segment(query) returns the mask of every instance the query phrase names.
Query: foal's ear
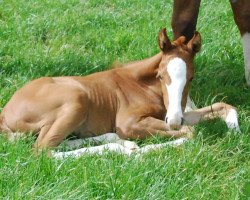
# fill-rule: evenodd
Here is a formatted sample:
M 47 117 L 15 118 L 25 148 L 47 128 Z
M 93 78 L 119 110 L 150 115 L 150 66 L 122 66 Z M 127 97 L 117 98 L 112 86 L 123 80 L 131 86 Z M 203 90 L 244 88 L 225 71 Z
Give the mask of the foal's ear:
M 187 47 L 195 53 L 199 52 L 201 48 L 201 37 L 200 33 L 196 31 L 194 34 L 193 38 L 188 42 Z
M 161 29 L 158 35 L 158 44 L 160 49 L 164 52 L 165 52 L 169 51 L 172 47 L 172 45 L 167 35 L 166 28 L 162 29 Z

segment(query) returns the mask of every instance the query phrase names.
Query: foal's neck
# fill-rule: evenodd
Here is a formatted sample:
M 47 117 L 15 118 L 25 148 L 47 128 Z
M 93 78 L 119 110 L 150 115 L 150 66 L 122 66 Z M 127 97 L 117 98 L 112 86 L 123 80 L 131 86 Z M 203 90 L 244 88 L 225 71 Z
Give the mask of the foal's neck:
M 142 60 L 129 63 L 124 66 L 131 70 L 131 74 L 133 75 L 135 79 L 140 80 L 148 79 L 152 78 L 155 79 L 157 74 L 157 70 L 161 61 L 162 57 L 162 53 L 161 52 L 149 58 Z

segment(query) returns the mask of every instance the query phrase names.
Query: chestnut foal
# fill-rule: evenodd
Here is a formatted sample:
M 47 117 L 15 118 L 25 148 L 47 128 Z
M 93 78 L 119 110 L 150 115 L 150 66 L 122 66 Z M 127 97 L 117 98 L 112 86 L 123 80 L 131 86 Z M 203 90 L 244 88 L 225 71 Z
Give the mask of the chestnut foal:
M 111 142 L 100 146 L 85 148 L 68 152 L 52 152 L 52 156 L 59 158 L 67 156 L 79 156 L 84 153 L 101 153 L 105 150 L 112 150 L 127 154 L 134 152 L 144 152 L 167 145 L 179 145 L 192 135 L 192 125 L 196 124 L 203 120 L 219 117 L 226 121 L 229 128 L 239 129 L 236 109 L 226 103 L 217 103 L 205 108 L 183 113 L 187 100 L 190 82 L 194 75 L 194 68 L 193 61 L 196 53 L 201 49 L 201 36 L 197 31 L 189 42 L 185 43 L 185 37 L 180 37 L 171 43 L 164 29 L 159 32 L 158 41 L 161 52 L 154 56 L 147 59 L 126 64 L 122 67 L 82 77 L 44 77 L 30 82 L 16 92 L 4 108 L 0 116 L 0 122 L 1 131 L 6 133 L 9 138 L 14 136 L 22 135 L 26 132 L 31 132 L 38 136 L 34 148 L 42 149 L 58 146 L 66 137 L 73 133 L 80 138 L 91 138 L 88 140 Z M 156 133 L 164 137 L 182 138 L 172 142 L 156 145 L 150 145 L 140 149 L 135 143 L 123 139 L 143 139 L 155 135 Z M 67 142 L 71 145 L 78 146 L 79 140 Z
M 196 28 L 196 26 L 199 10 L 201 0 L 174 0 L 173 8 L 172 25 L 173 30 L 174 34 L 174 38 L 177 38 L 181 36 L 186 36 L 187 40 L 191 39 Z M 233 11 L 234 17 L 235 22 L 240 32 L 242 40 L 244 57 L 245 65 L 245 75 L 246 81 L 248 86 L 250 86 L 250 0 L 229 0 Z

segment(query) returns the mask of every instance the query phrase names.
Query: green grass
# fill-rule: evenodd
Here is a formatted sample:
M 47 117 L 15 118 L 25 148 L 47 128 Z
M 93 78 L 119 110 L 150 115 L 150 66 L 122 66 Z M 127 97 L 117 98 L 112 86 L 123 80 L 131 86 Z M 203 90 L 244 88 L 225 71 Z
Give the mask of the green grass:
M 197 28 L 201 33 L 203 40 L 203 49 L 196 59 L 196 73 L 191 90 L 191 96 L 199 107 L 205 106 L 218 101 L 224 101 L 238 108 L 242 134 L 233 133 L 227 130 L 224 123 L 218 120 L 203 123 L 196 127 L 195 139 L 179 148 L 166 148 L 137 158 L 108 153 L 103 156 L 84 156 L 79 159 L 68 159 L 61 161 L 54 160 L 42 155 L 38 157 L 34 156 L 31 150 L 33 139 L 21 140 L 13 144 L 0 137 L 0 198 L 9 199 L 226 199 L 250 199 L 250 89 L 245 85 L 242 49 L 240 41 L 240 36 L 234 23 L 231 9 L 228 1 L 213 0 L 202 2 Z M 83 75 L 107 69 L 116 59 L 122 62 L 140 59 L 151 56 L 159 51 L 157 45 L 157 34 L 159 29 L 166 26 L 171 37 L 170 21 L 172 10 L 172 1 L 160 1 L 150 0 L 142 1 L 132 0 L 128 1 L 116 0 L 66 0 L 56 1 L 0 0 L 0 108 L 4 106 L 15 91 L 28 81 L 41 76 Z M 164 142 L 164 139 L 154 138 L 141 143 L 141 145 Z

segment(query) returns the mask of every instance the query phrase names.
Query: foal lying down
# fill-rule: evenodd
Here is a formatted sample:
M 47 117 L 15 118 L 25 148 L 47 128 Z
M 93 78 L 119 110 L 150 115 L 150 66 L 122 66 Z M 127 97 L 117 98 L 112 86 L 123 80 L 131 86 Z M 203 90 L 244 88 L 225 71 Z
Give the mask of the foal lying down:
M 161 52 L 154 56 L 147 59 L 126 64 L 122 67 L 81 77 L 44 77 L 31 81 L 16 92 L 4 108 L 0 116 L 0 131 L 6 134 L 8 138 L 18 137 L 30 132 L 37 136 L 34 148 L 39 149 L 56 147 L 67 137 L 72 133 L 79 138 L 89 138 L 93 140 L 112 142 L 101 146 L 85 148 L 68 152 L 52 152 L 52 157 L 79 156 L 85 153 L 101 153 L 105 150 L 110 150 L 128 154 L 132 152 L 146 152 L 152 149 L 168 145 L 179 145 L 192 136 L 192 126 L 203 120 L 207 120 L 219 117 L 225 121 L 229 128 L 239 129 L 236 108 L 224 103 L 216 103 L 208 107 L 188 112 L 184 112 L 188 99 L 189 85 L 194 76 L 194 66 L 193 61 L 196 53 L 201 49 L 201 36 L 197 31 L 189 42 L 185 43 L 183 35 L 171 43 L 166 33 L 166 29 L 162 29 L 158 36 L 158 42 Z M 143 139 L 157 134 L 163 137 L 179 138 L 176 140 L 168 143 L 156 145 L 150 145 L 140 149 L 135 143 L 124 139 Z M 81 141 L 67 141 L 72 146 L 78 146 Z

